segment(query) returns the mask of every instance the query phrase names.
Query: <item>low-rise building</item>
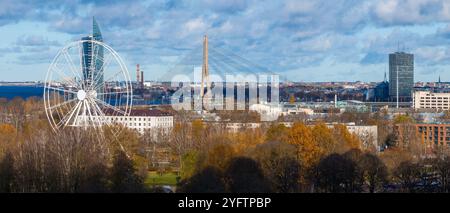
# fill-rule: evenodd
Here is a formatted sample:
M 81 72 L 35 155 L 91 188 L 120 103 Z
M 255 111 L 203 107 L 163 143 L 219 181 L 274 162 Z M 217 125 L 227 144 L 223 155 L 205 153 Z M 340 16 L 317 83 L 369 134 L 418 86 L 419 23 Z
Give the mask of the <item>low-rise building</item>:
M 284 116 L 291 115 L 304 114 L 308 115 L 312 115 L 314 114 L 314 110 L 313 109 L 305 108 L 302 107 L 298 104 L 286 104 L 288 103 L 284 104 L 283 105 L 281 114 Z
M 355 123 L 327 123 L 327 128 L 333 128 L 334 125 L 341 124 L 345 126 L 349 132 L 356 135 L 360 139 L 361 143 L 361 148 L 366 149 L 372 148 L 379 149 L 378 140 L 378 127 L 375 125 L 355 125 Z M 224 126 L 227 130 L 234 133 L 238 132 L 243 129 L 256 129 L 262 127 L 266 127 L 268 126 L 263 124 L 271 124 L 269 123 L 263 123 L 265 122 L 259 123 L 251 122 L 247 123 L 243 122 L 236 122 L 232 123 L 225 123 Z M 293 126 L 294 122 L 278 122 L 278 124 L 282 124 L 289 128 Z M 219 123 L 214 123 L 217 125 L 222 125 Z M 308 125 L 311 126 L 313 125 Z
M 100 118 L 95 116 L 91 116 L 94 121 L 97 119 L 103 122 L 113 124 L 119 124 L 131 129 L 135 130 L 141 134 L 143 134 L 147 131 L 151 130 L 151 131 L 164 133 L 169 131 L 173 126 L 174 121 L 172 114 L 160 110 L 152 109 L 131 109 L 129 116 L 123 116 L 108 109 L 104 109 L 103 111 L 105 115 Z M 83 119 L 79 119 L 78 124 L 80 125 Z
M 231 132 L 236 133 L 243 129 L 255 129 L 261 127 L 261 123 L 226 123 L 225 126 L 227 130 Z
M 413 105 L 414 109 L 428 109 L 445 110 L 449 110 L 450 108 L 450 93 L 436 93 L 429 91 L 415 91 L 413 94 Z
M 280 104 L 274 103 L 265 103 L 263 104 L 254 104 L 249 107 L 250 112 L 251 111 L 254 111 L 259 113 L 261 117 L 261 121 L 274 121 L 278 119 L 282 112 L 282 107 Z
M 416 131 L 418 134 L 422 142 L 423 143 L 427 145 L 450 145 L 450 123 L 418 123 L 420 124 L 416 124 Z
M 357 125 L 352 124 L 354 125 L 346 125 L 347 128 L 349 132 L 354 134 L 358 136 L 358 137 L 362 143 L 362 148 L 368 148 L 372 147 L 378 149 L 379 149 L 378 140 L 378 127 L 375 125 L 369 125 L 365 126 Z

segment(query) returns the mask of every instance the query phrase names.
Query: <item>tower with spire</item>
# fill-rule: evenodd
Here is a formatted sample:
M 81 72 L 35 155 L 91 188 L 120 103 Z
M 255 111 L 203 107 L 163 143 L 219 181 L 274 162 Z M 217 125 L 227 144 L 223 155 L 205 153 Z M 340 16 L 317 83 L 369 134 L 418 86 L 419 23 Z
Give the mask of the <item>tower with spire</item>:
M 101 32 L 98 24 L 95 18 L 96 17 L 93 17 L 92 24 L 93 27 L 92 30 L 93 39 L 97 41 L 101 41 L 101 42 L 103 41 Z
M 85 42 L 82 43 L 83 47 L 82 56 L 83 74 L 84 80 L 88 85 L 94 84 L 98 84 L 103 82 L 103 68 L 104 48 L 93 41 L 103 42 L 102 34 L 101 33 L 100 28 L 94 16 L 92 19 L 92 34 L 81 39 Z

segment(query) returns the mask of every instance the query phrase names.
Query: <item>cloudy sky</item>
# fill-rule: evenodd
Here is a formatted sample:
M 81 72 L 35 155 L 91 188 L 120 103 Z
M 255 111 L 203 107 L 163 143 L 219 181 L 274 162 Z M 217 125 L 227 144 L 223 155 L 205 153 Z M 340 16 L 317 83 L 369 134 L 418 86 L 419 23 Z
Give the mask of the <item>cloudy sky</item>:
M 288 79 L 298 81 L 381 81 L 387 66 L 387 54 L 399 50 L 415 53 L 415 81 L 435 81 L 440 74 L 443 81 L 450 81 L 450 0 L 288 0 L 284 1 L 266 0 L 199 0 L 195 1 L 177 0 L 141 1 L 100 0 L 96 1 L 84 0 L 61 1 L 57 0 L 1 0 L 0 8 L 0 81 L 35 80 L 43 80 L 49 64 L 59 49 L 68 43 L 90 33 L 92 16 L 95 16 L 102 30 L 104 41 L 114 48 L 125 60 L 129 70 L 134 70 L 134 64 L 139 63 L 145 72 L 146 80 L 154 80 L 172 67 L 179 58 L 196 49 L 200 50 L 203 34 L 209 34 L 210 45 L 229 50 Z

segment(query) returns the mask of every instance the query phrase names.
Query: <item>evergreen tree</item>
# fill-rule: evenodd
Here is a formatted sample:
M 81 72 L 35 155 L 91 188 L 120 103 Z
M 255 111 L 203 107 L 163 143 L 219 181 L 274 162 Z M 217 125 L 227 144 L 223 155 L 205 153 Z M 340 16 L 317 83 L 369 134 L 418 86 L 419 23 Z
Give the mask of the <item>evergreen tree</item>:
M 136 174 L 136 170 L 133 165 L 133 161 L 129 158 L 127 156 L 124 152 L 118 151 L 114 158 L 113 166 L 111 169 L 111 188 L 112 192 L 119 193 L 124 193 L 143 192 L 144 190 L 143 179 Z

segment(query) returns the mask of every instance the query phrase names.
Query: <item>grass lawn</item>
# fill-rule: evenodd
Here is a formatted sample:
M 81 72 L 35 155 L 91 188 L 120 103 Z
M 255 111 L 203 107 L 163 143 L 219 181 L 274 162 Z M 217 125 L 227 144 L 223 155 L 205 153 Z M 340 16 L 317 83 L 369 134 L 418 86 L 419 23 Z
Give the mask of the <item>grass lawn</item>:
M 172 186 L 176 185 L 176 177 L 177 177 L 176 173 L 168 172 L 170 173 L 165 173 L 161 175 L 154 171 L 150 171 L 152 172 L 149 172 L 147 177 L 145 181 L 145 184 L 149 186 L 160 185 L 168 185 Z

